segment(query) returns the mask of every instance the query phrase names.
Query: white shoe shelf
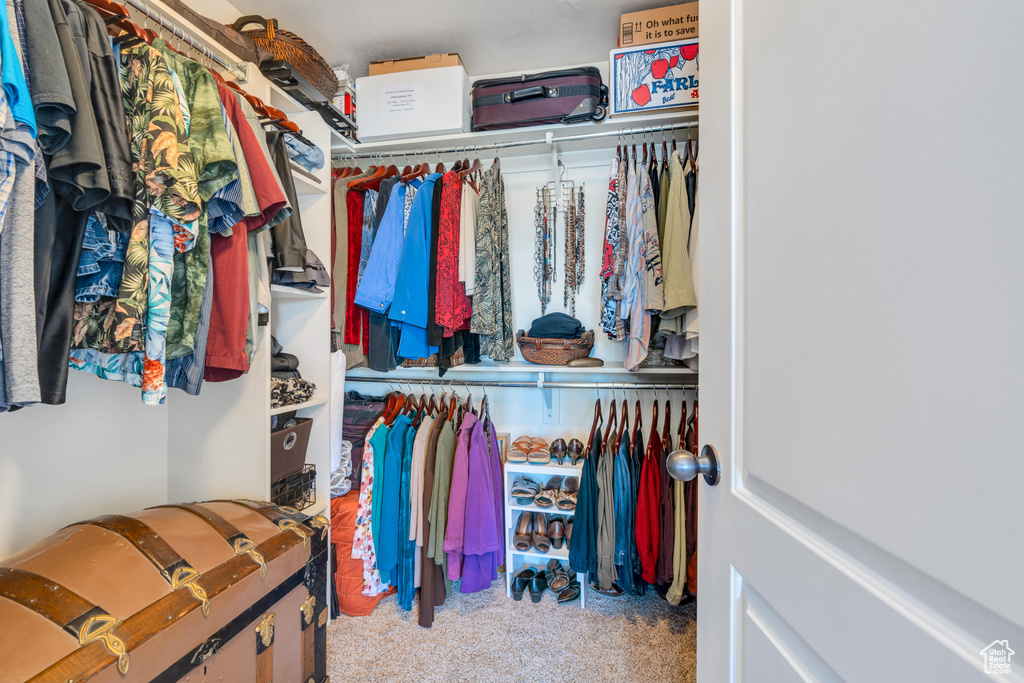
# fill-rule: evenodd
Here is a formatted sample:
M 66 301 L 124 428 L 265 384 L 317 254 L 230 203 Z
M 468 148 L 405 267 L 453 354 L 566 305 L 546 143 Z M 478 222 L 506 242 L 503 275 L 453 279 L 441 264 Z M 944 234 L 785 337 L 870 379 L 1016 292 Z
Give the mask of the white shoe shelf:
M 506 595 L 511 598 L 511 583 L 515 574 L 528 566 L 543 571 L 550 559 L 558 559 L 569 573 L 580 584 L 580 597 L 575 601 L 581 609 L 586 607 L 586 575 L 572 571 L 568 565 L 568 541 L 564 541 L 561 549 L 550 548 L 549 552 L 543 554 L 532 547 L 528 552 L 515 549 L 513 540 L 516 524 L 521 514 L 539 512 L 549 515 L 558 515 L 570 521 L 575 511 L 563 511 L 556 507 L 544 508 L 534 505 L 519 505 L 511 495 L 513 483 L 518 476 L 526 476 L 539 484 L 542 489 L 551 477 L 556 476 L 580 478 L 583 461 L 576 465 L 539 464 L 515 462 L 505 462 L 503 469 L 505 512 L 506 573 Z M 549 588 L 544 594 L 542 600 L 556 599 Z M 529 589 L 523 593 L 523 601 L 529 601 Z

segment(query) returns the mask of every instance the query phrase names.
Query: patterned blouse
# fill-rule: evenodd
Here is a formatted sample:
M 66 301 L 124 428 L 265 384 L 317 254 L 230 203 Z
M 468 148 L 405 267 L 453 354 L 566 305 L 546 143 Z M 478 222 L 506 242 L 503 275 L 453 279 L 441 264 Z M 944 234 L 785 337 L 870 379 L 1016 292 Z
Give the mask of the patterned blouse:
M 472 305 L 465 293 L 465 286 L 458 278 L 458 265 L 460 230 L 461 198 L 462 194 L 461 181 L 457 173 L 451 171 L 444 175 L 440 212 L 440 222 L 438 242 L 435 312 L 435 322 L 442 327 L 444 337 L 452 337 L 455 331 L 463 326 L 464 322 L 472 316 Z
M 377 566 L 376 552 L 371 529 L 374 469 L 374 449 L 370 442 L 376 431 L 384 422 L 383 418 L 379 418 L 368 431 L 364 443 L 360 488 L 352 550 L 352 559 L 360 559 L 363 563 L 363 582 L 362 595 L 375 596 L 387 590 L 388 586 L 382 582 Z

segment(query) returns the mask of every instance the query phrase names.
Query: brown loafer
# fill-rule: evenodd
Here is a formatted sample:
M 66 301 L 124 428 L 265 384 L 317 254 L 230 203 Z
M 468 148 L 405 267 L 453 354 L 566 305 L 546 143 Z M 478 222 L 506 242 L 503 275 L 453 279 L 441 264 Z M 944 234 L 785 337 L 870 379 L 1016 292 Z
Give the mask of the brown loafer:
M 565 526 L 561 516 L 551 516 L 548 523 L 547 530 L 547 534 L 549 538 L 551 546 L 557 550 L 562 548 L 565 532 Z
M 533 525 L 533 520 L 531 512 L 522 512 L 518 519 L 513 538 L 514 547 L 518 550 L 524 552 L 530 550 L 532 545 L 531 533 Z
M 532 545 L 539 553 L 547 553 L 550 549 L 550 541 L 546 533 L 547 525 L 544 513 L 537 512 L 533 513 L 532 534 Z

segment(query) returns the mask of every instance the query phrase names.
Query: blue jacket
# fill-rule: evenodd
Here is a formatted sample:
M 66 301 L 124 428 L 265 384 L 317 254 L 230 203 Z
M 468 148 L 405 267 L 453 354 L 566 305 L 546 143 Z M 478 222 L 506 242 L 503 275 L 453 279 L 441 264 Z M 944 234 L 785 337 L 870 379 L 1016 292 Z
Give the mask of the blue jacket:
M 372 312 L 383 313 L 387 311 L 395 294 L 395 285 L 404 242 L 404 208 L 406 185 L 397 182 L 392 189 L 387 205 L 376 234 L 365 270 L 354 299 L 354 303 Z
M 429 284 L 429 256 L 431 248 L 432 207 L 434 184 L 442 175 L 435 172 L 427 176 L 418 190 L 411 206 L 402 255 L 389 317 L 402 330 L 398 353 L 399 357 L 413 359 L 427 357 L 432 351 L 427 342 L 426 328 L 427 324 Z

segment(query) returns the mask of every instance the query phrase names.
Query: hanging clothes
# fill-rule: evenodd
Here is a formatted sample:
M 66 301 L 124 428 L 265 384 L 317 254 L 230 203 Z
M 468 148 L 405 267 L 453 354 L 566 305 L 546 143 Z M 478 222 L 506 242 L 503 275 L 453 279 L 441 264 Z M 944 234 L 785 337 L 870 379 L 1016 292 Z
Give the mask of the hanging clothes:
M 614 460 L 614 503 L 615 525 L 615 544 L 614 563 L 616 567 L 616 577 L 623 590 L 632 594 L 636 593 L 633 565 L 636 552 L 635 529 L 635 520 L 637 503 L 632 474 L 631 457 L 632 444 L 628 428 L 624 428 L 620 438 L 619 447 Z
M 664 228 L 665 236 L 663 251 L 664 292 L 665 300 L 661 328 L 677 334 L 682 331 L 682 315 L 688 309 L 696 306 L 697 302 L 689 252 L 689 241 L 690 225 L 685 176 L 679 152 L 674 150 L 669 163 L 669 181 L 670 187 Z
M 660 464 L 662 445 L 656 428 L 652 428 L 642 467 L 636 515 L 636 535 L 637 549 L 641 560 L 643 580 L 649 584 L 656 584 L 656 571 L 659 554 L 661 537 L 660 522 L 661 518 L 660 497 L 661 493 Z M 653 423 L 657 424 L 657 402 L 655 402 Z
M 477 219 L 476 246 L 476 268 L 470 332 L 480 335 L 479 354 L 495 361 L 506 361 L 515 357 L 514 323 L 512 312 L 512 289 L 509 254 L 508 220 L 505 199 L 505 188 L 499 165 L 496 161 L 482 176 Z
M 363 561 L 363 582 L 362 595 L 367 596 L 375 596 L 388 589 L 379 573 L 374 539 L 373 520 L 379 518 L 379 510 L 375 515 L 374 506 L 379 508 L 380 490 L 374 496 L 375 452 L 379 447 L 381 451 L 381 464 L 383 464 L 383 444 L 386 440 L 388 428 L 384 424 L 383 418 L 378 418 L 368 431 L 365 438 L 360 482 L 359 501 L 352 547 L 352 557 Z
M 647 355 L 650 336 L 651 322 L 647 307 L 646 244 L 643 217 L 643 206 L 640 195 L 640 186 L 635 164 L 630 164 L 628 170 L 626 201 L 626 220 L 628 243 L 628 260 L 625 271 L 623 300 L 620 310 L 620 317 L 629 321 L 629 329 L 624 360 L 624 366 L 628 371 L 635 372 Z
M 652 438 L 652 442 L 656 442 L 655 453 L 657 457 L 660 480 L 659 495 L 660 539 L 656 565 L 656 582 L 659 586 L 659 592 L 667 591 L 667 586 L 673 582 L 673 561 L 675 538 L 674 480 L 669 474 L 667 468 L 667 458 L 674 442 L 671 432 L 671 403 L 666 400 L 663 432 L 657 439 Z
M 503 559 L 503 526 L 495 514 L 496 508 L 495 501 L 501 499 L 503 492 L 494 476 L 491 446 L 482 422 L 472 413 L 467 413 L 463 419 L 462 431 L 469 431 L 468 452 L 468 481 L 466 503 L 463 520 L 462 559 L 463 563 L 461 593 L 476 592 L 488 588 L 497 577 L 497 570 Z
M 618 312 L 619 299 L 613 296 L 621 287 L 615 278 L 615 257 L 623 237 L 620 231 L 618 193 L 618 171 L 620 160 L 616 155 L 612 160 L 607 199 L 605 232 L 602 253 L 602 265 L 600 273 L 602 287 L 601 328 L 612 340 L 619 340 L 622 330 L 622 322 Z
M 438 244 L 437 289 L 435 308 L 436 323 L 442 327 L 444 337 L 451 337 L 472 314 L 471 303 L 465 292 L 465 288 L 458 278 L 460 219 L 462 191 L 460 178 L 456 172 L 448 172 L 445 177 L 441 201 Z
M 595 463 L 601 451 L 602 441 L 600 430 L 597 430 L 589 452 L 585 459 L 581 472 L 579 489 L 575 514 L 573 520 L 573 533 L 569 548 L 569 566 L 574 572 L 596 574 L 598 562 L 597 552 L 598 516 L 598 495 Z
M 615 447 L 617 435 L 613 424 L 605 440 L 604 451 L 596 467 L 597 501 L 597 571 L 596 575 L 599 587 L 602 591 L 611 591 L 618 576 L 614 560 L 616 543 L 615 492 L 614 480 L 615 460 L 616 456 Z

